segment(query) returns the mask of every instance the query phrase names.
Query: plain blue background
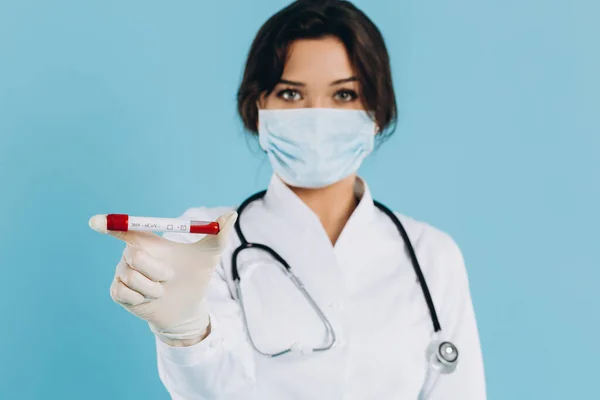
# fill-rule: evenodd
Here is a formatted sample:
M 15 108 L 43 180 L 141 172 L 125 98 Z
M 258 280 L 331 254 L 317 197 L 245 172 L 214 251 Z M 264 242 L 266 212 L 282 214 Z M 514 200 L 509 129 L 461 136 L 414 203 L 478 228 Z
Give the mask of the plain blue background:
M 253 139 L 247 140 L 235 115 L 235 94 L 249 44 L 260 25 L 287 1 L 59 1 L 1 0 L 0 5 L 0 211 L 2 225 L 0 245 L 0 399 L 167 399 L 156 372 L 153 338 L 146 325 L 110 301 L 108 290 L 123 245 L 89 230 L 86 220 L 95 213 L 114 212 L 173 217 L 192 205 L 233 205 L 267 184 L 271 169 Z M 442 228 L 455 237 L 466 257 L 483 346 L 490 399 L 567 399 L 595 397 L 599 352 L 597 336 L 599 330 L 600 202 L 600 57 L 598 48 L 600 4 L 596 1 L 519 0 L 385 1 L 357 1 L 380 27 L 389 45 L 400 111 L 397 133 L 361 168 L 376 197 L 393 208 Z

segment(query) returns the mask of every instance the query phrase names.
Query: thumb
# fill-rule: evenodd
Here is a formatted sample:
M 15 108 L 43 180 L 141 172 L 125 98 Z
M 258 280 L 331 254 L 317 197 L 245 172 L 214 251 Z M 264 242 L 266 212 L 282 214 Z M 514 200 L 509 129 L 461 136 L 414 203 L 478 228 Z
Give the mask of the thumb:
M 207 235 L 197 243 L 202 243 L 203 246 L 209 246 L 214 248 L 218 248 L 222 249 L 225 245 L 229 235 L 237 219 L 238 215 L 236 211 L 230 211 L 221 215 L 216 221 L 219 225 L 219 233 L 216 235 Z
M 129 231 L 112 231 L 107 229 L 107 214 L 98 214 L 91 217 L 88 223 L 91 229 L 103 234 L 107 234 L 125 242 L 126 243 L 132 245 L 139 245 L 145 241 L 160 239 L 159 236 L 151 232 Z

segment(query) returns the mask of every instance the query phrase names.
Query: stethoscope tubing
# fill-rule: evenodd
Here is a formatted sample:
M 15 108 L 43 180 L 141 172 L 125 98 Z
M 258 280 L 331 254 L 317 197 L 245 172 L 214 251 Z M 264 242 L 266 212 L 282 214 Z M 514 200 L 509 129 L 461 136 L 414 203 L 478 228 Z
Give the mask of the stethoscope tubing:
M 400 220 L 390 209 L 378 201 L 374 201 L 374 205 L 381 211 L 389 217 L 396 227 L 402 237 L 414 271 L 416 275 L 429 311 L 433 327 L 434 333 L 441 332 L 441 326 L 430 291 L 423 273 L 415 251 L 407 232 Z M 256 248 L 267 252 L 285 267 L 288 271 L 292 271 L 290 265 L 276 252 L 269 247 L 263 244 L 249 242 L 246 238 L 241 229 L 241 221 L 243 212 L 249 204 L 264 197 L 266 190 L 263 190 L 254 194 L 246 199 L 237 209 L 238 217 L 234 225 L 234 229 L 240 241 L 240 245 L 235 249 L 232 255 L 232 263 L 231 267 L 232 277 L 234 281 L 239 281 L 240 277 L 237 265 L 237 256 L 243 249 L 252 248 Z
M 336 344 L 336 335 L 331 323 L 309 293 L 299 278 L 294 275 L 290 266 L 276 251 L 264 244 L 249 242 L 243 233 L 241 227 L 242 213 L 249 204 L 264 197 L 266 189 L 254 194 L 246 199 L 238 208 L 238 217 L 234 225 L 235 231 L 241 244 L 232 252 L 231 270 L 236 292 L 237 299 L 240 305 L 248 337 L 251 344 L 255 351 L 264 356 L 272 358 L 291 352 L 291 348 L 271 354 L 263 352 L 257 348 L 249 331 L 247 318 L 243 303 L 243 296 L 241 288 L 241 278 L 238 271 L 237 260 L 239 253 L 245 249 L 255 248 L 266 252 L 274 258 L 283 267 L 283 271 L 299 290 L 317 313 L 325 325 L 330 339 L 328 344 L 319 348 L 309 349 L 313 351 L 323 351 L 328 350 Z M 454 345 L 449 342 L 442 342 L 436 339 L 441 331 L 441 326 L 430 291 L 413 246 L 406 230 L 397 216 L 388 208 L 380 202 L 374 201 L 374 205 L 392 221 L 403 239 L 404 244 L 420 286 L 429 311 L 433 328 L 433 339 L 429 346 L 432 348 L 447 344 L 451 345 L 456 352 L 456 359 L 451 363 L 446 363 L 442 360 L 436 359 L 434 353 L 429 354 L 428 347 L 428 366 L 423 385 L 418 397 L 419 400 L 427 399 L 434 385 L 441 373 L 453 372 L 457 362 L 458 351 Z

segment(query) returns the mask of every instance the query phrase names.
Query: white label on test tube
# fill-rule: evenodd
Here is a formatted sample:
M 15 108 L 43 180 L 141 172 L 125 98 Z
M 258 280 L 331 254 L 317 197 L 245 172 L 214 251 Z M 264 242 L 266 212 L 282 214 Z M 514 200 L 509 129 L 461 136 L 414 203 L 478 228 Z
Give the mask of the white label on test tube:
M 135 217 L 130 216 L 128 220 L 128 229 L 138 231 L 157 231 L 166 232 L 170 231 L 174 232 L 187 233 L 191 232 L 189 222 L 181 219 L 159 218 L 155 218 Z

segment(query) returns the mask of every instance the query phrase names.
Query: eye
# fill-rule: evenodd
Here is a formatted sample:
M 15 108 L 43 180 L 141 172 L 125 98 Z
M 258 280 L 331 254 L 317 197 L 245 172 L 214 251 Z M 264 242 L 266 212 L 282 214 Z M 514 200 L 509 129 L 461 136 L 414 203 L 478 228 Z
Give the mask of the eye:
M 289 89 L 284 89 L 278 92 L 277 93 L 277 97 L 285 101 L 296 101 L 301 99 L 302 97 L 298 91 L 294 89 L 291 89 L 287 88 Z
M 357 93 L 355 91 L 346 89 L 342 89 L 335 93 L 334 98 L 338 101 L 344 103 L 351 102 L 357 99 L 358 97 Z

